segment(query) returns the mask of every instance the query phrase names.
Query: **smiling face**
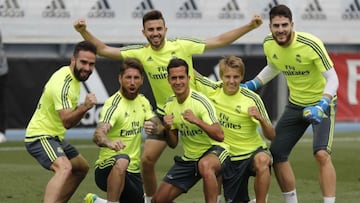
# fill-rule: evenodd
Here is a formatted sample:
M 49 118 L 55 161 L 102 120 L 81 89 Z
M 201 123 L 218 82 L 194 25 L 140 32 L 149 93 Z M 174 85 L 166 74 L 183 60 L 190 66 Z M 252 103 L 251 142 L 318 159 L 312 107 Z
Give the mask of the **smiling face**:
M 225 94 L 229 95 L 233 95 L 237 93 L 239 89 L 240 82 L 243 80 L 245 71 L 245 66 L 241 58 L 234 56 L 227 56 L 220 60 L 219 65 L 219 73 L 220 77 L 223 82 L 223 90 Z
M 157 19 L 153 20 L 149 20 L 144 23 L 143 34 L 146 38 L 148 42 L 154 50 L 158 50 L 162 48 L 164 46 L 166 33 L 167 32 L 167 28 L 165 27 L 165 23 L 163 19 Z
M 181 103 L 185 100 L 189 93 L 189 85 L 190 75 L 189 77 L 186 71 L 186 67 L 182 66 L 177 66 L 179 67 L 173 67 L 169 69 L 168 76 L 168 81 L 171 87 L 179 102 L 180 103 Z
M 237 93 L 239 89 L 240 82 L 243 80 L 243 76 L 238 68 L 232 68 L 228 66 L 225 66 L 223 70 L 223 74 L 222 74 L 221 78 L 223 82 L 223 89 L 225 94 L 229 95 L 233 95 Z
M 71 59 L 71 62 L 74 75 L 78 81 L 86 81 L 92 73 L 95 67 L 96 56 L 93 52 L 80 50 L 77 56 L 73 56 Z
M 273 37 L 277 43 L 281 46 L 287 46 L 290 44 L 291 44 L 293 37 L 293 22 L 288 18 L 287 17 L 278 15 L 279 16 L 275 16 L 271 19 L 269 27 Z

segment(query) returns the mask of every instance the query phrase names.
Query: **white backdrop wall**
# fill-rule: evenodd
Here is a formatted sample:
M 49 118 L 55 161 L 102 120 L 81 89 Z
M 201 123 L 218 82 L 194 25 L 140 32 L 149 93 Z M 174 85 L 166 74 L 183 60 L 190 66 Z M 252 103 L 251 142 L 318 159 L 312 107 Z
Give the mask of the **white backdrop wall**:
M 163 12 L 168 28 L 168 37 L 187 36 L 202 38 L 211 37 L 249 22 L 252 16 L 256 13 L 262 15 L 265 23 L 258 29 L 240 39 L 235 43 L 254 44 L 261 44 L 264 37 L 269 31 L 268 26 L 268 12 L 271 7 L 278 4 L 287 4 L 292 10 L 296 30 L 310 32 L 320 37 L 325 43 L 338 44 L 360 44 L 360 0 L 248 0 L 0 0 L 0 28 L 3 33 L 5 43 L 75 43 L 81 39 L 80 35 L 74 30 L 72 24 L 77 18 L 82 17 L 87 19 L 89 29 L 102 40 L 108 43 L 141 43 L 145 40 L 141 33 L 142 27 L 142 15 L 152 9 L 158 9 Z

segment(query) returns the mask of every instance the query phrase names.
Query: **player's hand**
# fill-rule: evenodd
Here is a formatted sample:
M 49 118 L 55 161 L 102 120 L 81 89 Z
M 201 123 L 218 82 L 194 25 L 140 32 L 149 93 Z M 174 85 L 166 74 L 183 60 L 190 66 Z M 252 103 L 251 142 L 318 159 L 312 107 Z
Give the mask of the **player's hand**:
M 259 27 L 263 23 L 262 19 L 260 15 L 256 14 L 256 16 L 255 14 L 251 20 L 250 24 L 253 29 L 255 29 Z
M 77 19 L 74 23 L 73 25 L 76 31 L 80 33 L 84 32 L 86 29 L 86 20 L 83 18 L 79 18 L 81 19 Z
M 118 151 L 125 148 L 126 146 L 121 139 L 116 140 L 112 141 L 108 144 L 108 148 L 112 149 L 113 150 Z
M 96 104 L 97 100 L 95 94 L 91 93 L 89 93 L 88 95 L 87 93 L 84 104 L 87 109 L 90 109 Z
M 315 106 L 306 107 L 303 111 L 303 116 L 310 122 L 314 124 L 318 124 L 320 123 L 322 119 L 327 117 L 325 113 L 329 106 L 330 100 L 330 98 L 325 96 L 323 96 L 319 101 L 317 105 Z
M 182 115 L 184 119 L 193 124 L 196 124 L 198 118 L 196 117 L 190 109 L 187 109 L 187 111 L 186 109 Z
M 260 121 L 262 118 L 262 117 L 258 109 L 254 106 L 250 107 L 248 109 L 248 115 L 254 118 L 255 119 Z
M 321 107 L 317 106 L 310 106 L 303 109 L 303 117 L 309 122 L 316 125 L 320 123 L 322 120 L 322 119 L 326 117 L 326 115 Z
M 170 115 L 166 115 L 163 117 L 164 125 L 165 129 L 169 130 L 171 129 L 171 125 L 173 124 L 174 115 L 172 114 Z

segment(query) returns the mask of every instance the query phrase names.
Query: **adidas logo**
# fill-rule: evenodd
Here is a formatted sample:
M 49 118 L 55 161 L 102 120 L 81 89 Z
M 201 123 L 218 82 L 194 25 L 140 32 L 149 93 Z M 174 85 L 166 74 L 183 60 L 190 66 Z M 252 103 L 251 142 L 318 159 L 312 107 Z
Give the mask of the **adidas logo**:
M 267 4 L 265 8 L 264 8 L 262 13 L 261 14 L 262 19 L 269 19 L 269 13 L 271 9 L 275 6 L 279 5 L 278 1 L 276 0 L 272 0 L 271 2 Z
M 91 18 L 114 18 L 115 16 L 115 12 L 112 10 L 111 9 L 109 4 L 107 0 L 98 0 L 95 5 L 90 9 L 92 10 L 88 12 L 88 17 Z
M 86 94 L 90 93 L 94 93 L 96 95 L 97 103 L 95 107 L 89 110 L 81 121 L 80 124 L 86 126 L 93 126 L 97 124 L 99 120 L 100 114 L 102 107 L 106 100 L 109 96 L 107 91 L 96 69 L 95 68 L 93 72 L 87 81 L 83 82 L 82 81 L 80 92 L 79 103 L 83 102 L 85 100 Z
M 20 7 L 17 0 L 5 0 L 3 4 L 1 5 L 0 6 L 0 17 L 18 18 L 24 17 L 25 16 L 25 12 Z
M 301 16 L 302 19 L 307 20 L 326 20 L 327 17 L 326 14 L 324 14 L 320 4 L 318 1 L 319 0 L 314 0 L 313 3 L 309 3 L 309 4 L 305 9 L 305 13 L 302 15 Z
M 151 0 L 143 0 L 140 4 L 140 5 L 136 7 L 134 12 L 132 12 L 133 19 L 134 18 L 142 18 L 146 12 L 147 12 L 154 9 L 153 2 L 152 4 Z
M 342 15 L 342 19 L 347 20 L 359 20 L 360 18 L 360 5 L 359 0 L 354 0 L 354 2 L 349 5 L 349 6 Z
M 52 0 L 50 4 L 51 5 L 48 5 L 42 13 L 42 16 L 46 18 L 70 18 L 70 12 L 66 10 L 66 6 L 65 5 L 64 0 Z
M 178 12 L 176 12 L 176 18 L 189 19 L 198 19 L 202 18 L 202 13 L 198 11 L 198 8 L 195 2 L 195 0 L 186 0 L 188 1 L 184 2 L 183 6 L 180 7 Z
M 240 8 L 236 0 L 230 0 L 222 9 L 218 16 L 219 19 L 242 19 L 244 18 L 244 14 L 240 13 Z

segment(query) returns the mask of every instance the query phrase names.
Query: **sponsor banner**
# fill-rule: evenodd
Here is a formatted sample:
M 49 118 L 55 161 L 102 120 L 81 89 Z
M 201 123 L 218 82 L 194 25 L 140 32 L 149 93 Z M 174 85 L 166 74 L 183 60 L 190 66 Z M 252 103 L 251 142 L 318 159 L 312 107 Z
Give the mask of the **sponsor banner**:
M 338 108 L 336 117 L 338 121 L 360 121 L 360 54 L 329 54 L 334 63 L 335 68 L 339 78 L 338 101 Z
M 203 38 L 212 37 L 229 30 L 248 23 L 256 12 L 264 18 L 264 24 L 259 28 L 234 43 L 260 44 L 265 36 L 269 31 L 268 26 L 269 22 L 268 13 L 273 6 L 280 4 L 287 4 L 292 10 L 296 30 L 310 32 L 318 36 L 326 43 L 339 43 L 343 44 L 360 43 L 360 38 L 355 36 L 360 36 L 360 29 L 353 29 L 359 27 L 360 17 L 360 0 L 310 0 L 300 1 L 278 0 L 160 0 L 38 0 L 0 0 L 0 23 L 6 43 L 75 43 L 81 39 L 80 35 L 73 29 L 73 22 L 80 17 L 87 19 L 89 30 L 106 43 L 140 43 L 145 42 L 142 32 L 142 15 L 152 9 L 157 9 L 163 12 L 168 30 L 168 37 L 188 36 Z
M 9 58 L 9 68 L 8 83 L 6 91 L 6 106 L 8 117 L 8 128 L 25 128 L 31 117 L 35 109 L 42 92 L 42 89 L 52 73 L 62 66 L 69 64 L 69 60 L 63 59 L 41 59 Z M 87 81 L 82 84 L 79 103 L 83 102 L 87 93 L 91 92 L 96 94 L 97 100 L 96 106 L 88 112 L 77 127 L 95 127 L 98 120 L 103 105 L 106 99 L 117 91 L 119 87 L 118 80 L 118 76 L 120 65 L 120 61 L 102 59 L 98 59 L 96 65 L 96 69 Z M 275 88 L 277 83 L 275 79 L 258 92 L 262 97 L 267 108 L 271 119 L 276 119 L 277 107 L 278 103 L 276 97 L 278 92 Z M 194 57 L 194 67 L 202 74 L 217 80 L 218 62 L 221 57 Z M 265 57 L 243 57 L 244 62 L 248 68 L 246 72 L 246 80 L 252 79 L 262 68 L 266 62 Z M 153 107 L 155 103 L 148 81 L 146 79 L 140 91 L 150 100 Z

